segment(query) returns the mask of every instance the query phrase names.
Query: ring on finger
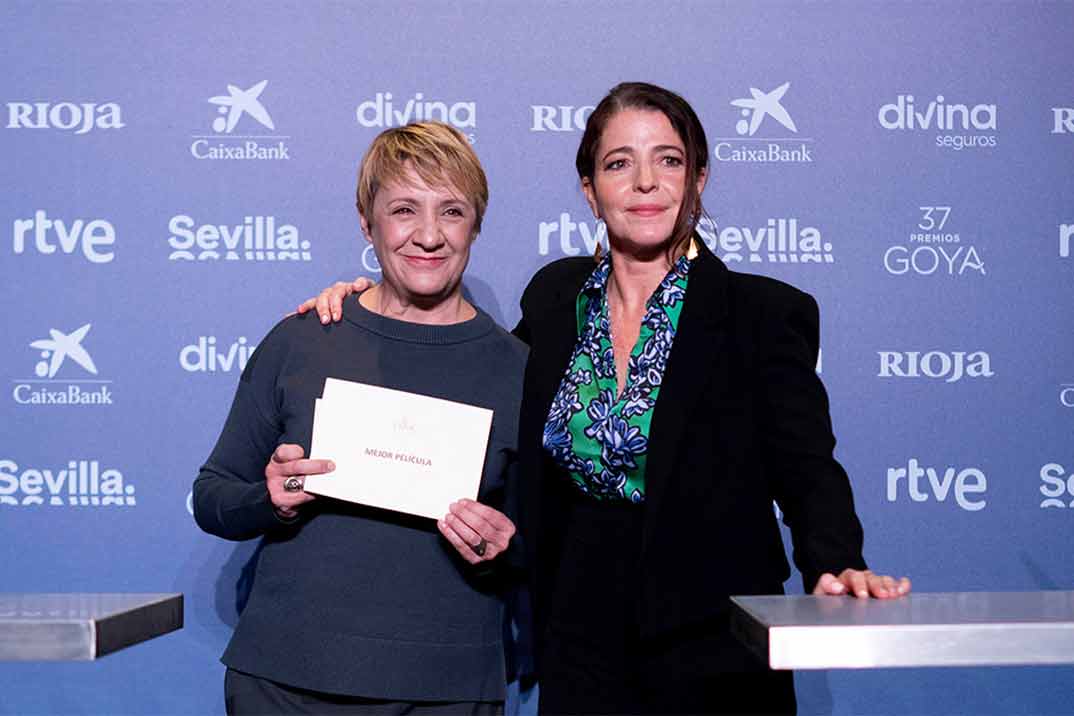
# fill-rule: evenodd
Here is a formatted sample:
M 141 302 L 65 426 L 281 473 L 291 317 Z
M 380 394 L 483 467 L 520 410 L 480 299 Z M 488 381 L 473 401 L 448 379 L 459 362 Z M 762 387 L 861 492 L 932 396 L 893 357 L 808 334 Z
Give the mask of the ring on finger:
M 303 489 L 303 482 L 297 476 L 291 476 L 284 480 L 283 487 L 286 492 L 297 492 Z
M 482 537 L 478 543 L 470 546 L 472 550 L 478 557 L 483 557 L 485 554 L 487 549 L 488 543 L 486 539 Z

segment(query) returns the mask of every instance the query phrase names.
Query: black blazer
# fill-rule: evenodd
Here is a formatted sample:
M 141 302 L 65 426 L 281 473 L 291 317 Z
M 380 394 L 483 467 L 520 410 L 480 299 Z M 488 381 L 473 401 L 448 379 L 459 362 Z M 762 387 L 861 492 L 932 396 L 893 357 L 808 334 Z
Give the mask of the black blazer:
M 773 279 L 731 271 L 697 239 L 701 252 L 691 269 L 684 307 L 652 419 L 647 466 L 642 555 L 641 634 L 654 637 L 727 615 L 730 594 L 779 594 L 790 573 L 772 503 L 776 500 L 792 533 L 795 562 L 809 591 L 823 572 L 837 573 L 846 568 L 864 569 L 861 526 L 856 516 L 847 474 L 833 457 L 834 444 L 826 393 L 815 372 L 818 342 L 818 307 L 810 295 Z M 595 264 L 585 257 L 559 260 L 540 269 L 521 298 L 522 317 L 515 334 L 531 345 L 520 418 L 518 502 L 516 508 L 532 593 L 538 638 L 543 633 L 545 592 L 558 565 L 561 473 L 541 447 L 542 429 L 577 338 L 575 299 Z

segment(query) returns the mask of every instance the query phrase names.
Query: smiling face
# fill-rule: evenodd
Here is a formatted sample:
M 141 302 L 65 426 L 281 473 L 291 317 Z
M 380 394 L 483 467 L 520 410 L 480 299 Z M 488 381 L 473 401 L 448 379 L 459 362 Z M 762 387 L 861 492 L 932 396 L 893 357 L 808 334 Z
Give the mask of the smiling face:
M 477 210 L 451 186 L 430 186 L 409 166 L 400 181 L 393 181 L 378 188 L 369 213 L 361 215 L 362 231 L 373 246 L 382 269 L 383 280 L 379 289 L 405 306 L 413 304 L 429 309 L 459 295 L 462 276 L 468 262 L 470 246 L 476 237 Z
M 651 257 L 668 249 L 684 197 L 686 178 L 686 150 L 682 140 L 664 113 L 656 110 L 626 108 L 611 116 L 602 131 L 595 155 L 592 179 L 583 177 L 582 188 L 594 215 L 604 220 L 613 247 L 640 257 Z M 705 176 L 702 172 L 697 181 L 698 193 L 704 188 Z

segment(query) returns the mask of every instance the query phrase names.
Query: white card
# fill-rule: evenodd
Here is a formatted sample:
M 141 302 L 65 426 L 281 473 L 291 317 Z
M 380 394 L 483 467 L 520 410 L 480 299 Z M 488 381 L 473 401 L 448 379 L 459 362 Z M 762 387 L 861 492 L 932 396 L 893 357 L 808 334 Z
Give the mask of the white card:
M 477 498 L 494 411 L 456 402 L 327 377 L 321 398 L 316 401 L 310 458 L 331 460 L 337 465 L 333 473 L 305 477 L 305 492 L 436 519 L 446 516 L 450 503 L 464 497 Z

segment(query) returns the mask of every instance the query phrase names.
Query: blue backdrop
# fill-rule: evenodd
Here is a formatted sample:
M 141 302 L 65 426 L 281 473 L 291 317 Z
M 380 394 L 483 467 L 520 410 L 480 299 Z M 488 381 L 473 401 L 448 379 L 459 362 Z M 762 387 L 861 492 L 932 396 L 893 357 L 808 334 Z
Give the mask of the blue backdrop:
M 1074 233 L 1074 5 L 1067 3 L 394 2 L 6 3 L 0 9 L 0 150 L 0 294 L 4 308 L 0 370 L 7 389 L 0 402 L 0 589 L 6 591 L 182 591 L 187 596 L 186 629 L 91 664 L 0 664 L 0 714 L 222 714 L 221 652 L 236 620 L 236 595 L 254 545 L 227 543 L 198 532 L 189 512 L 189 486 L 222 425 L 241 366 L 262 335 L 301 299 L 331 281 L 377 272 L 353 210 L 356 167 L 362 151 L 380 129 L 418 118 L 445 118 L 469 135 L 489 174 L 492 202 L 465 281 L 473 298 L 506 327 L 515 324 L 520 292 L 535 268 L 564 255 L 591 252 L 601 236 L 579 193 L 572 160 L 588 110 L 617 81 L 644 79 L 682 92 L 704 121 L 713 150 L 704 238 L 733 268 L 776 276 L 815 294 L 822 309 L 822 376 L 830 391 L 840 457 L 851 474 L 872 566 L 912 577 L 918 591 L 1072 589 L 1074 493 L 1071 237 Z M 1069 713 L 1069 667 L 808 672 L 797 678 L 802 714 Z M 230 113 L 245 93 L 262 111 Z

